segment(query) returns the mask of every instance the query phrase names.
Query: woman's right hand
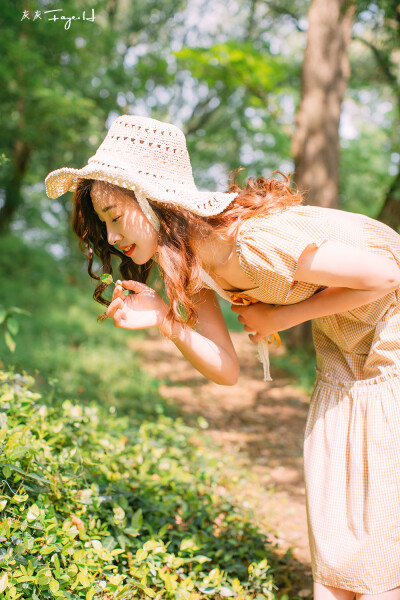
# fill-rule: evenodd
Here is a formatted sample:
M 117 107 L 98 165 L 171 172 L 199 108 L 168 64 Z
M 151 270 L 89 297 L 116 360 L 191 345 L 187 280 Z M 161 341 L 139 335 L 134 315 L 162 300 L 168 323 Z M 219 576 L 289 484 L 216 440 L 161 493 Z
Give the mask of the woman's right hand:
M 167 311 L 168 307 L 156 291 L 143 283 L 132 280 L 128 280 L 122 281 L 118 280 L 114 290 L 111 303 L 106 312 L 107 317 L 112 318 L 116 327 L 130 329 L 134 330 L 157 326 L 161 325 Z M 134 291 L 134 294 L 124 295 L 122 291 L 122 286 L 126 289 Z

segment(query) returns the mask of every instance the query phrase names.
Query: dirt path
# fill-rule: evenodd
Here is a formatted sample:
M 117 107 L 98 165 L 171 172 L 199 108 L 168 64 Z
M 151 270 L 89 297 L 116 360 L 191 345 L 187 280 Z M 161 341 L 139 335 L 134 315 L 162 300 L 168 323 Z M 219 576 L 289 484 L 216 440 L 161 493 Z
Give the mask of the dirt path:
M 262 366 L 257 357 L 256 345 L 250 342 L 245 332 L 231 333 L 241 366 L 240 378 L 236 386 L 221 386 L 208 381 L 186 361 L 172 343 L 155 336 L 150 332 L 146 340 L 132 340 L 132 348 L 143 357 L 143 368 L 158 378 L 168 378 L 168 385 L 162 384 L 159 391 L 166 397 L 173 399 L 181 405 L 182 410 L 192 416 L 203 416 L 209 424 L 207 433 L 221 444 L 230 453 L 235 454 L 248 473 L 248 481 L 244 490 L 238 490 L 239 498 L 250 506 L 260 527 L 284 551 L 291 549 L 300 571 L 301 597 L 311 596 L 311 572 L 307 533 L 302 451 L 303 438 L 309 399 L 306 395 L 290 385 L 287 375 L 274 372 L 274 380 L 267 383 L 263 381 Z

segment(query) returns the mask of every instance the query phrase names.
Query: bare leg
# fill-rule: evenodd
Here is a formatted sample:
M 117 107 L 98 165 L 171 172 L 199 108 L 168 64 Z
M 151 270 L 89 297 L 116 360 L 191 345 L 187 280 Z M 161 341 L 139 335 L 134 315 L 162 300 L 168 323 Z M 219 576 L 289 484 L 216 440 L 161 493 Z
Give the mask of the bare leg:
M 329 586 L 314 582 L 314 600 L 352 600 L 355 596 L 354 592 Z M 397 598 L 391 598 L 386 600 L 397 600 Z M 368 599 L 364 595 L 363 600 Z
M 388 591 L 380 594 L 357 594 L 357 600 L 400 600 L 400 587 Z

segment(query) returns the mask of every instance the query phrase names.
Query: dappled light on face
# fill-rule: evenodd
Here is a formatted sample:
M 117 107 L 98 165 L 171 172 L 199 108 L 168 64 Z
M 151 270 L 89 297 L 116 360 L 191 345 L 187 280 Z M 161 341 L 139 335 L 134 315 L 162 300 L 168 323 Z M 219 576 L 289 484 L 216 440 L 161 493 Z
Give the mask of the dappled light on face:
M 97 181 L 92 186 L 91 194 L 92 202 L 94 208 L 97 213 L 102 212 L 107 206 L 112 205 L 114 193 L 112 189 L 103 182 Z

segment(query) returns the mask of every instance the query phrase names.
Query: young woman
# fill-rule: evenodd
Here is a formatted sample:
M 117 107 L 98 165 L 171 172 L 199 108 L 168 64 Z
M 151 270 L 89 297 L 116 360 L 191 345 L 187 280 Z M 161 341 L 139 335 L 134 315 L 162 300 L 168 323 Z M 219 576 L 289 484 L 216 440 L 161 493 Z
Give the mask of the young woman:
M 239 375 L 238 360 L 213 289 L 236 304 L 231 306 L 253 342 L 260 342 L 277 332 L 311 319 L 317 356 L 316 378 L 306 427 L 304 451 L 308 522 L 316 600 L 367 598 L 400 599 L 400 236 L 392 229 L 363 215 L 303 205 L 301 196 L 290 188 L 288 178 L 249 180 L 243 191 L 234 183 L 228 192 L 199 192 L 195 186 L 183 133 L 174 126 L 144 117 L 124 116 L 115 120 L 99 149 L 82 169 L 62 168 L 49 174 L 46 179 L 47 196 L 54 199 L 69 190 L 74 192 L 73 227 L 87 251 L 90 277 L 100 280 L 92 270 L 94 253 L 100 258 L 104 272 L 112 273 L 111 256 L 119 257 L 122 286 L 135 293 L 125 296 L 120 285 L 115 287 L 111 303 L 100 296 L 106 285 L 100 282 L 93 296 L 108 307 L 105 315 L 118 327 L 129 329 L 156 327 L 171 340 L 202 375 L 222 385 L 234 385 Z M 154 262 L 158 263 L 170 304 L 165 303 L 146 283 Z

